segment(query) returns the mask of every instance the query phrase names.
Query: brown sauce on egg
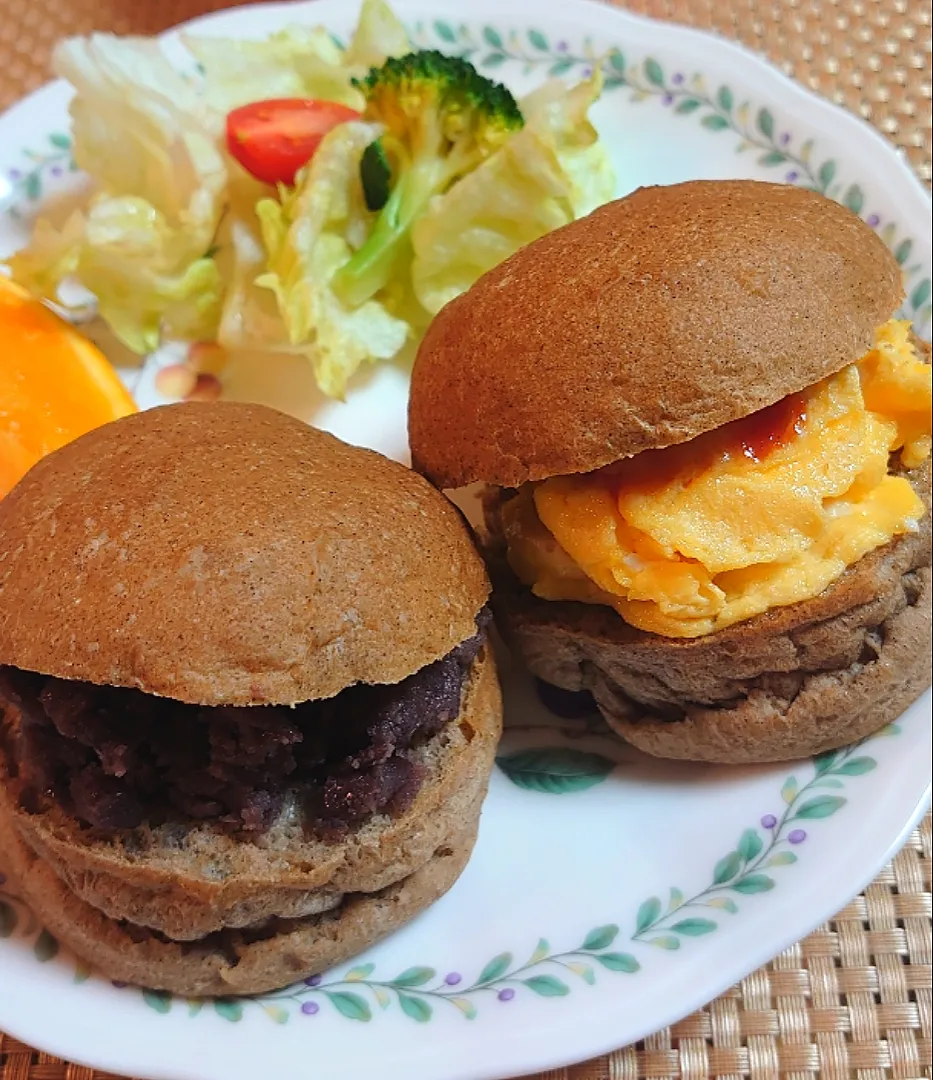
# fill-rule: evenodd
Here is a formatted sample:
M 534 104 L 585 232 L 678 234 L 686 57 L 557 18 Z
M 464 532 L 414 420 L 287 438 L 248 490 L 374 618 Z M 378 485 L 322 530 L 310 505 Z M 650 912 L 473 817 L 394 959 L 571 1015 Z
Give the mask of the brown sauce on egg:
M 807 417 L 807 400 L 804 394 L 799 393 L 787 396 L 772 405 L 724 426 L 721 430 L 727 439 L 726 452 L 732 457 L 738 452 L 755 462 L 759 462 L 776 449 L 788 444 L 795 435 L 800 434 Z
M 802 392 L 788 396 L 771 405 L 684 443 L 657 450 L 649 450 L 601 469 L 590 475 L 599 483 L 609 483 L 617 493 L 624 490 L 646 492 L 660 488 L 679 478 L 686 482 L 720 462 L 742 457 L 756 463 L 763 461 L 769 454 L 786 445 L 802 431 L 807 417 L 807 397 Z

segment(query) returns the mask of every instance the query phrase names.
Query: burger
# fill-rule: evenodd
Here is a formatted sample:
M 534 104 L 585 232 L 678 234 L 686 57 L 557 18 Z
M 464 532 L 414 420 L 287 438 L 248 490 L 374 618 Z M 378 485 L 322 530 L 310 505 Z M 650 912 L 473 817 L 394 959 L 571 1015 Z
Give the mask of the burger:
M 411 919 L 453 885 L 471 854 L 501 724 L 501 703 L 493 658 L 486 641 L 488 578 L 467 527 L 454 507 L 418 475 L 371 452 L 352 447 L 266 407 L 216 403 L 170 406 L 121 419 L 89 433 L 39 462 L 0 504 L 0 840 L 25 897 L 51 933 L 112 978 L 189 995 L 256 993 L 279 987 L 338 963 Z
M 931 684 L 930 463 L 931 375 L 928 349 L 894 313 L 904 296 L 900 269 L 883 243 L 855 214 L 816 193 L 782 185 L 739 181 L 690 183 L 643 189 L 527 246 L 442 309 L 424 338 L 414 367 L 409 422 L 413 466 L 443 489 L 484 484 L 485 536 L 498 624 L 533 674 L 563 690 L 590 692 L 608 724 L 628 742 L 654 756 L 712 762 L 767 762 L 815 754 L 867 736 L 899 714 Z

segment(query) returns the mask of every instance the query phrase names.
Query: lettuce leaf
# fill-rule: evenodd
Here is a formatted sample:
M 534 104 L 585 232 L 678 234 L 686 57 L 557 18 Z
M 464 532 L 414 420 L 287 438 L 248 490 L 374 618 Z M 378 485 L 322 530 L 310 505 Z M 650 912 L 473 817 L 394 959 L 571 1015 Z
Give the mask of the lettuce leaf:
M 84 237 L 85 219 L 81 212 L 73 211 L 60 230 L 44 217 L 37 219 L 28 245 L 8 258 L 5 264 L 16 282 L 35 296 L 58 301 L 58 287 L 63 280 L 74 275 L 77 269 L 80 247 Z
M 231 180 L 229 205 L 217 237 L 215 258 L 222 276 L 227 284 L 219 322 L 218 342 L 227 349 L 254 349 L 281 352 L 294 352 L 299 350 L 292 346 L 274 294 L 268 289 L 256 285 L 256 278 L 266 270 L 266 253 L 255 208 L 259 200 L 267 197 L 268 188 L 243 172 Z
M 299 174 L 294 191 L 282 191 L 280 199 L 261 199 L 256 208 L 267 258 L 267 269 L 255 283 L 274 292 L 292 346 L 301 346 L 312 364 L 319 387 L 330 396 L 343 397 L 349 379 L 365 361 L 390 360 L 401 350 L 409 334 L 408 323 L 391 315 L 382 303 L 372 300 L 353 310 L 341 304 L 329 286 L 335 272 L 353 253 L 348 237 L 358 232 L 366 213 L 359 178 L 359 164 L 363 149 L 380 134 L 379 126 L 353 121 L 336 128 L 325 137 L 310 164 Z
M 222 118 L 207 106 L 194 87 L 169 64 L 156 41 L 142 38 L 118 38 L 107 33 L 66 40 L 55 49 L 52 68 L 74 86 L 76 94 L 70 105 L 75 161 L 109 195 L 128 195 L 145 200 L 172 225 L 203 228 L 211 234 L 220 214 L 227 169 L 216 142 L 222 129 Z
M 543 85 L 520 101 L 520 107 L 529 127 L 550 131 L 555 140 L 555 149 L 561 165 L 571 184 L 570 198 L 575 217 L 583 217 L 615 196 L 615 178 L 609 156 L 587 114 L 589 109 L 600 97 L 603 81 L 602 71 L 597 69 L 591 77 L 569 88 L 559 79 L 549 79 Z
M 547 85 L 547 93 L 522 103 L 526 123 L 498 151 L 434 202 L 413 228 L 412 285 L 420 303 L 432 316 L 454 297 L 467 290 L 478 277 L 533 240 L 565 224 L 612 197 L 614 184 L 611 167 L 586 113 L 601 91 L 602 77 L 598 70 L 591 78 L 569 89 L 559 83 Z
M 293 25 L 260 41 L 182 35 L 183 42 L 199 63 L 203 76 L 203 92 L 208 104 L 222 114 L 247 103 L 280 98 L 314 98 L 341 103 L 360 110 L 364 103 L 362 94 L 352 86 L 351 80 L 355 73 L 346 63 L 341 50 L 324 28 Z
M 68 308 L 58 289 L 63 282 L 76 281 L 96 297 L 98 312 L 119 339 L 137 354 L 156 349 L 163 334 L 187 340 L 210 339 L 216 332 L 223 282 L 212 258 L 193 253 L 187 234 L 168 225 L 164 216 L 145 200 L 130 196 L 97 196 L 84 214 L 74 211 L 60 231 L 43 218 L 38 221 L 29 245 L 7 261 L 14 280 L 35 295 Z
M 61 303 L 60 286 L 72 278 L 96 296 L 99 313 L 128 348 L 141 353 L 155 349 L 163 333 L 190 340 L 215 335 L 223 286 L 219 270 L 209 254 L 225 202 L 228 170 L 216 143 L 222 123 L 189 83 L 170 66 L 155 40 L 98 34 L 66 41 L 56 49 L 53 67 L 76 87 L 71 107 L 76 162 L 96 181 L 97 191 L 85 211 L 73 213 L 60 231 L 40 218 L 29 245 L 8 261 L 14 278 L 36 295 Z
M 387 58 L 402 56 L 410 51 L 411 45 L 404 27 L 384 0 L 364 0 L 356 28 L 344 56 L 344 63 L 366 69 L 381 66 Z
M 93 201 L 87 217 L 75 272 L 77 279 L 96 296 L 100 315 L 108 322 L 116 335 L 136 352 L 143 353 L 156 349 L 163 331 L 170 337 L 188 340 L 212 339 L 216 333 L 223 282 L 214 260 L 203 253 L 195 258 L 188 235 L 169 226 L 161 213 L 144 200 L 130 196 L 102 197 Z

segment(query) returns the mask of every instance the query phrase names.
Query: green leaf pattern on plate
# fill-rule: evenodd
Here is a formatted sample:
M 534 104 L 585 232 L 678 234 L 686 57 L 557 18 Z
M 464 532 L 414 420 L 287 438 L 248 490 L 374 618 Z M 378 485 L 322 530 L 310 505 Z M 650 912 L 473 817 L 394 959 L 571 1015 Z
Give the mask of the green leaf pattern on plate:
M 660 915 L 662 908 L 660 900 L 656 897 L 651 897 L 642 903 L 639 908 L 636 919 L 636 926 L 639 933 L 655 923 Z
M 606 948 L 613 943 L 619 932 L 619 927 L 615 925 L 608 925 L 595 928 L 588 933 L 585 938 L 583 944 L 583 948 L 587 950 L 597 950 Z
M 415 46 L 434 47 L 469 59 L 478 66 L 494 72 L 508 61 L 519 64 L 526 75 L 542 70 L 550 76 L 582 75 L 598 65 L 603 68 L 606 91 L 628 89 L 633 104 L 656 99 L 682 117 L 694 116 L 704 129 L 714 133 L 731 132 L 739 137 L 736 152 L 756 151 L 759 166 L 784 170 L 782 180 L 815 190 L 841 202 L 875 228 L 880 224 L 877 215 L 863 213 L 867 195 L 858 183 L 841 180 L 835 159 L 819 155 L 812 139 L 805 141 L 795 150 L 791 133 L 781 130 L 770 108 L 745 100 L 738 102 L 733 88 L 723 83 L 712 89 L 703 73 L 667 73 L 659 59 L 649 56 L 630 64 L 620 49 L 601 47 L 588 37 L 575 49 L 566 41 L 552 41 L 540 28 L 508 29 L 488 24 L 480 28 L 439 19 L 415 22 L 407 28 Z M 62 131 L 48 134 L 45 148 L 22 150 L 23 166 L 6 173 L 16 195 L 6 211 L 19 217 L 25 204 L 35 203 L 45 195 L 48 177 L 75 168 L 70 135 Z M 906 314 L 923 329 L 933 317 L 930 280 L 921 265 L 906 267 L 912 241 L 895 239 L 896 228 L 890 223 L 879 231 L 908 273 Z
M 562 794 L 586 790 L 604 781 L 615 766 L 612 760 L 602 755 L 568 747 L 538 747 L 519 751 L 497 757 L 497 765 L 514 784 L 527 790 L 547 794 Z
M 429 1003 L 422 998 L 401 992 L 398 993 L 398 1001 L 403 1012 L 412 1019 L 418 1022 L 428 1022 L 433 1015 L 433 1011 Z
M 555 951 L 543 936 L 522 964 L 513 951 L 502 951 L 480 966 L 473 982 L 460 973 L 421 964 L 411 965 L 392 977 L 378 978 L 378 964 L 361 962 L 329 977 L 313 976 L 303 982 L 270 994 L 207 1001 L 214 1015 L 232 1024 L 240 1021 L 248 1010 L 257 1010 L 277 1025 L 318 1014 L 324 1006 L 350 1022 L 370 1023 L 376 1012 L 396 1008 L 414 1023 L 429 1023 L 441 1008 L 452 1007 L 466 1020 L 475 1020 L 484 1005 L 509 1002 L 520 993 L 558 999 L 580 988 L 596 986 L 607 974 L 637 975 L 644 961 L 635 953 L 646 947 L 673 953 L 690 946 L 691 940 L 717 932 L 722 916 L 734 915 L 757 895 L 778 887 L 780 879 L 765 872 L 797 863 L 795 849 L 807 839 L 803 826 L 832 816 L 846 805 L 845 797 L 818 793 L 830 781 L 839 786 L 876 768 L 876 760 L 864 752 L 867 741 L 813 759 L 811 777 L 803 783 L 796 774 L 786 778 L 774 797 L 775 807 L 755 825 L 741 829 L 734 848 L 724 853 L 710 870 L 710 884 L 691 895 L 681 887 L 669 887 L 666 906 L 656 894 L 647 898 L 628 916 L 632 921 L 628 952 L 618 949 L 621 931 L 617 922 L 597 925 L 584 934 L 577 948 Z M 59 951 L 57 941 L 40 927 L 11 884 L 0 875 L 0 936 L 23 938 L 39 961 L 52 961 Z M 164 991 L 140 991 L 143 1000 L 155 1013 L 168 1014 L 176 1003 L 188 1017 L 201 1016 L 205 1002 L 200 999 L 178 999 Z M 84 964 L 76 962 L 74 982 L 83 983 L 90 975 Z M 899 726 L 890 723 L 871 739 L 899 734 Z
M 164 991 L 144 990 L 141 991 L 143 999 L 148 1006 L 157 1012 L 163 1014 L 168 1013 L 171 1009 L 173 1000 L 172 995 Z M 217 1002 L 218 1008 L 222 1002 Z
M 734 849 L 721 857 L 712 869 L 710 885 L 686 899 L 680 890 L 676 891 L 680 903 L 664 912 L 656 896 L 644 901 L 635 915 L 632 939 L 672 950 L 680 946 L 680 939 L 712 932 L 718 925 L 712 920 L 691 914 L 689 918 L 682 917 L 686 909 L 709 909 L 735 915 L 740 909 L 735 897 L 748 897 L 771 890 L 778 885 L 776 879 L 761 871 L 797 863 L 797 855 L 790 849 L 806 841 L 806 833 L 799 823 L 830 817 L 847 804 L 842 796 L 813 795 L 813 790 L 830 782 L 843 786 L 843 777 L 865 775 L 877 766 L 874 759 L 862 753 L 864 742 L 813 759 L 813 776 L 802 786 L 795 775 L 787 776 L 778 793 L 784 806 L 782 815 L 764 814 L 758 828 L 747 828 L 742 832 Z M 876 738 L 891 733 L 890 725 L 871 738 Z
M 373 978 L 374 964 L 355 966 L 328 981 L 316 975 L 297 985 L 269 994 L 215 1002 L 215 1011 L 229 1021 L 239 1021 L 246 1006 L 256 1006 L 277 1023 L 286 1023 L 293 1015 L 316 1016 L 324 1001 L 346 1019 L 368 1023 L 375 1016 L 371 1002 L 384 1011 L 395 1003 L 404 1015 L 418 1023 L 430 1022 L 438 1006 L 451 1005 L 468 1021 L 478 1017 L 478 1004 L 485 999 L 508 1003 L 520 991 L 546 998 L 560 998 L 572 993 L 575 979 L 590 987 L 597 984 L 596 964 L 613 973 L 634 974 L 640 970 L 640 961 L 629 952 L 607 951 L 619 935 L 619 925 L 609 924 L 591 929 L 578 948 L 562 952 L 552 951 L 546 939 L 541 938 L 526 963 L 517 963 L 513 952 L 502 952 L 486 962 L 473 982 L 466 985 L 460 972 L 441 973 L 435 968 L 418 965 L 406 969 L 394 978 L 383 980 Z M 159 1013 L 171 1009 L 171 996 L 145 992 L 142 999 Z M 694 919 L 695 928 L 684 933 L 705 934 L 704 920 Z
M 394 981 L 395 986 L 410 987 L 421 986 L 434 978 L 436 973 L 433 968 L 425 967 L 412 967 L 400 974 Z
M 701 918 L 689 918 L 673 924 L 671 929 L 678 934 L 689 936 L 701 936 L 712 932 L 716 930 L 718 924 L 712 920 Z
M 633 103 L 656 99 L 680 117 L 714 133 L 729 131 L 738 136 L 737 152 L 756 152 L 759 166 L 784 170 L 783 179 L 836 198 L 878 230 L 904 271 L 908 282 L 907 314 L 922 326 L 931 318 L 931 283 L 920 264 L 911 264 L 913 240 L 897 236 L 897 225 L 863 213 L 868 196 L 859 183 L 842 179 L 836 160 L 821 155 L 812 139 L 797 146 L 769 108 L 739 99 L 728 85 L 710 86 L 703 74 L 668 74 L 660 60 L 649 56 L 633 62 L 617 49 L 600 50 L 587 38 L 577 51 L 536 29 L 473 28 L 437 20 L 410 27 L 413 41 L 465 56 L 491 70 L 508 61 L 517 62 L 527 72 L 580 75 L 598 64 L 603 68 L 606 91 L 628 91 Z M 516 965 L 512 952 L 504 952 L 491 959 L 469 985 L 457 971 L 439 975 L 435 967 L 411 966 L 393 979 L 377 979 L 374 964 L 362 964 L 326 980 L 316 977 L 274 994 L 213 1001 L 213 1014 L 234 1023 L 254 1006 L 275 1023 L 284 1024 L 294 1015 L 314 1016 L 324 1003 L 345 1019 L 365 1023 L 373 1019 L 372 1003 L 384 1011 L 394 1004 L 415 1023 L 429 1023 L 439 1005 L 451 1005 L 465 1020 L 475 1020 L 484 1001 L 508 1002 L 520 992 L 557 998 L 598 982 L 597 971 L 635 975 L 642 963 L 632 952 L 608 951 L 618 938 L 619 926 L 610 923 L 588 931 L 578 948 L 554 952 L 542 937 L 526 963 Z M 711 871 L 709 885 L 691 895 L 673 886 L 666 909 L 657 895 L 646 899 L 633 914 L 632 946 L 676 951 L 690 939 L 716 932 L 718 924 L 709 913 L 732 915 L 780 882 L 763 871 L 793 865 L 798 858 L 790 848 L 806 840 L 804 825 L 829 817 L 846 805 L 845 797 L 819 793 L 873 770 L 876 762 L 855 746 L 815 758 L 812 779 L 801 785 L 796 776 L 788 776 L 779 793 L 784 809 L 763 816 L 759 826 L 743 829 L 733 850 L 725 852 Z M 569 747 L 541 747 L 505 755 L 498 762 L 508 777 L 528 790 L 561 793 L 585 790 L 605 780 L 615 765 L 608 758 Z M 16 193 L 8 212 L 15 216 L 45 194 L 48 178 L 75 167 L 69 135 L 54 131 L 40 150 L 22 150 L 23 167 L 6 174 Z M 23 937 L 39 961 L 50 962 L 59 950 L 54 938 L 39 927 L 25 903 L 0 876 L 0 937 Z M 175 998 L 165 992 L 141 991 L 144 1002 L 158 1014 L 170 1013 Z M 203 1015 L 201 1000 L 186 1001 L 188 1016 Z M 75 968 L 75 982 L 87 979 L 87 970 L 80 962 Z M 898 734 L 893 723 L 873 737 Z
M 737 853 L 743 861 L 748 862 L 755 858 L 761 851 L 763 847 L 763 842 L 757 830 L 753 829 L 746 829 L 741 836 L 737 846 Z
M 23 166 L 9 170 L 6 175 L 15 195 L 6 210 L 12 217 L 19 217 L 23 203 L 34 203 L 44 195 L 48 178 L 77 168 L 72 155 L 72 139 L 67 133 L 53 132 L 47 136 L 46 145 L 40 149 L 22 149 Z
M 482 985 L 493 984 L 507 972 L 513 961 L 513 957 L 511 953 L 502 953 L 494 958 L 483 968 L 477 981 L 477 985 Z
M 238 1022 L 242 1019 L 244 1012 L 244 1002 L 240 999 L 216 999 L 213 1004 L 215 1013 L 228 1022 Z
M 797 811 L 794 819 L 809 819 L 822 818 L 830 816 L 843 806 L 846 802 L 845 798 L 833 796 L 821 796 L 805 802 Z
M 770 891 L 775 885 L 774 879 L 764 874 L 750 874 L 739 879 L 734 883 L 733 888 L 737 891 L 744 894 L 752 894 L 761 892 Z
M 344 980 L 348 982 L 359 981 L 366 979 L 374 970 L 374 965 L 370 963 L 351 968 L 344 977 Z
M 408 28 L 415 45 L 440 48 L 464 56 L 481 68 L 498 69 L 507 61 L 520 65 L 525 76 L 543 70 L 550 76 L 583 75 L 598 65 L 603 68 L 606 91 L 628 90 L 633 104 L 657 99 L 679 116 L 689 117 L 712 133 L 730 132 L 738 136 L 737 152 L 755 152 L 758 166 L 782 170 L 781 180 L 817 191 L 842 203 L 873 227 L 880 225 L 877 215 L 865 212 L 866 192 L 859 183 L 842 179 L 836 159 L 821 154 L 812 139 L 796 146 L 792 134 L 781 126 L 769 107 L 746 100 L 737 99 L 735 88 L 723 83 L 713 86 L 702 73 L 668 72 L 659 58 L 648 56 L 631 61 L 617 48 L 607 49 L 587 36 L 576 48 L 567 41 L 554 41 L 538 28 L 475 27 L 437 19 L 431 23 L 417 21 Z M 903 312 L 921 328 L 927 327 L 933 315 L 931 282 L 921 265 L 908 268 L 908 299 Z M 908 256 L 898 254 L 903 244 L 895 245 L 894 236 L 886 237 L 882 235 L 904 266 Z
M 565 996 L 571 992 L 568 987 L 562 980 L 550 975 L 540 975 L 522 980 L 523 984 L 537 994 L 546 997 Z
M 741 852 L 737 849 L 725 856 L 717 862 L 713 875 L 713 883 L 718 885 L 729 881 L 735 877 L 746 861 Z

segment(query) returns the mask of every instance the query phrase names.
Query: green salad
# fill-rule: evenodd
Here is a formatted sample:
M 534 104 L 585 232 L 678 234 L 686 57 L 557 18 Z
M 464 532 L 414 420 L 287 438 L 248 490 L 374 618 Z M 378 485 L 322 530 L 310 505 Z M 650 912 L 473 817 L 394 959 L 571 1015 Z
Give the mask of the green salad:
M 186 74 L 171 64 L 156 40 L 99 34 L 64 41 L 55 52 L 54 69 L 75 88 L 71 111 L 75 161 L 93 181 L 92 195 L 58 227 L 39 218 L 29 244 L 7 261 L 14 279 L 39 297 L 63 306 L 62 286 L 76 281 L 96 299 L 98 314 L 129 349 L 144 355 L 165 340 L 217 343 L 224 348 L 282 351 L 306 356 L 322 391 L 340 398 L 361 364 L 409 358 L 428 323 L 441 307 L 521 246 L 593 209 L 614 195 L 609 160 L 586 114 L 602 90 L 600 70 L 573 87 L 553 78 L 519 101 L 463 59 L 412 48 L 404 28 L 383 0 L 365 0 L 357 27 L 345 48 L 323 29 L 294 25 L 261 41 L 182 36 L 195 70 Z

